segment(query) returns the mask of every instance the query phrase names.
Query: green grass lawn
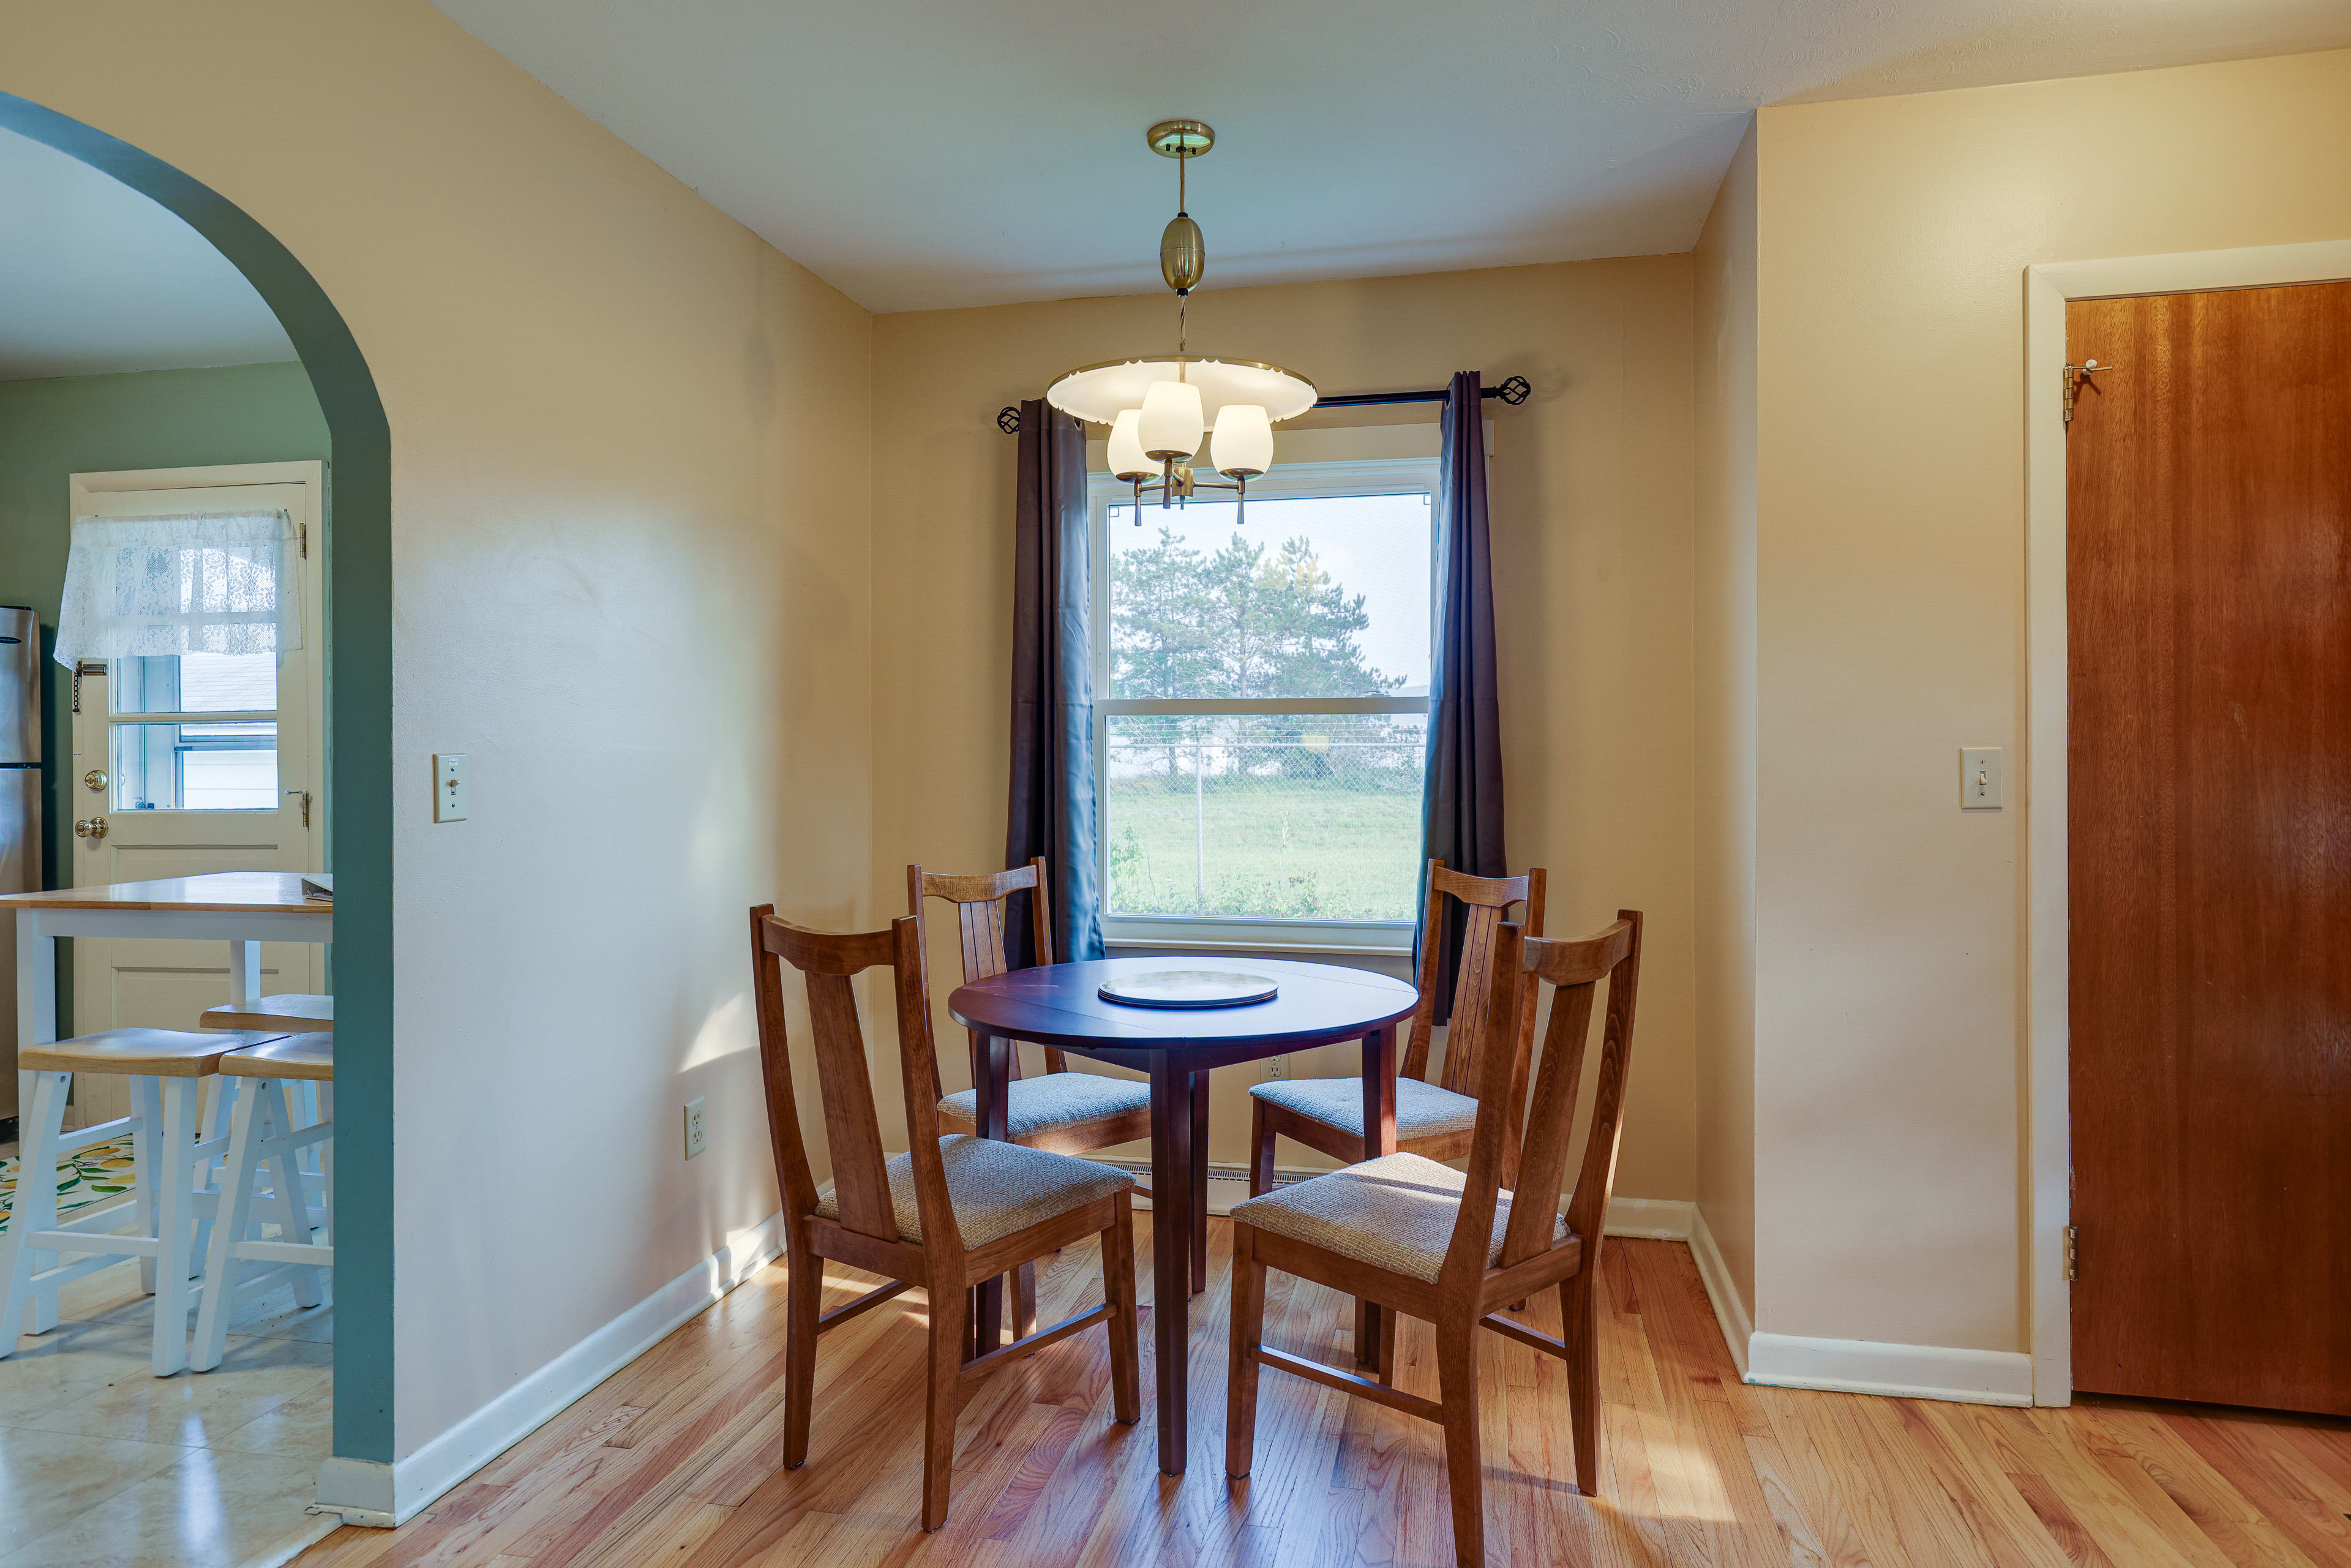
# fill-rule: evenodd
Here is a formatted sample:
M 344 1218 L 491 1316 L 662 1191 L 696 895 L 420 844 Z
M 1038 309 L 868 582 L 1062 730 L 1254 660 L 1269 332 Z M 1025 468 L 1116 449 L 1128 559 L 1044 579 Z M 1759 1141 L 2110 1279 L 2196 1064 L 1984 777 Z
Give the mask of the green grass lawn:
M 1210 780 L 1198 804 L 1187 781 L 1172 789 L 1160 779 L 1113 779 L 1109 794 L 1111 913 L 1246 915 L 1335 919 L 1411 919 L 1420 839 L 1418 777 L 1405 789 L 1381 791 L 1277 779 Z

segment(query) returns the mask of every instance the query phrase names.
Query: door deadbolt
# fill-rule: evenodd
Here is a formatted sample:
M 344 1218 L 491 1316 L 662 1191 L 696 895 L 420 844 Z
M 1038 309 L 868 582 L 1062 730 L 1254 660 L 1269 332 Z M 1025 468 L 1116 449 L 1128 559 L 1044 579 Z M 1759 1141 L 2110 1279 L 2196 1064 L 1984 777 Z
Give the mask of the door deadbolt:
M 103 770 L 95 768 L 86 772 L 82 777 L 81 781 L 87 789 L 94 792 L 102 792 L 107 787 L 110 781 L 109 775 Z
M 106 837 L 109 830 L 108 820 L 101 816 L 77 821 L 74 825 L 74 830 L 78 837 L 92 840 L 101 840 Z

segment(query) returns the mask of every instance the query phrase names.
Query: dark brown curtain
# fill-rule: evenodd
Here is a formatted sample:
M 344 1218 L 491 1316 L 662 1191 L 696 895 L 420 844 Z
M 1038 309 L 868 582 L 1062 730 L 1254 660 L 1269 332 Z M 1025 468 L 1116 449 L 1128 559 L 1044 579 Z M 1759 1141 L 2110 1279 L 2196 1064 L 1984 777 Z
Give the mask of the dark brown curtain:
M 1423 860 L 1439 858 L 1452 870 L 1490 878 L 1510 875 L 1504 844 L 1503 795 L 1481 383 L 1478 371 L 1454 374 L 1442 418 L 1439 475 L 1433 504 L 1442 580 L 1439 631 L 1433 655 L 1424 812 Z M 1461 921 L 1449 923 L 1435 1016 L 1440 1023 L 1448 1018 L 1462 952 Z M 1429 912 L 1422 907 L 1414 959 L 1417 969 Z
M 1042 854 L 1050 871 L 1055 956 L 1066 962 L 1103 956 L 1096 843 L 1089 528 L 1083 428 L 1076 419 L 1037 399 L 1021 402 L 1017 482 L 1010 767 L 1005 865 L 1016 868 Z M 1035 962 L 1029 915 L 1024 908 L 1008 911 L 1007 957 L 1017 967 Z

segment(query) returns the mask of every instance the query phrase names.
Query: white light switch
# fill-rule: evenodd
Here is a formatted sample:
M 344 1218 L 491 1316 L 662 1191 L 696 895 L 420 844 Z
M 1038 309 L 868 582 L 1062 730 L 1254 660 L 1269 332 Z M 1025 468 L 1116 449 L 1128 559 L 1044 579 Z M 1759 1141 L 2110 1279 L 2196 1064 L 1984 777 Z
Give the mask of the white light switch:
M 467 817 L 464 777 L 465 753 L 443 753 L 434 755 L 434 821 L 440 822 L 462 821 Z
M 1961 779 L 1961 804 L 1963 810 L 1998 810 L 2004 805 L 2003 769 L 2003 750 L 1999 747 L 1969 747 L 1960 749 Z

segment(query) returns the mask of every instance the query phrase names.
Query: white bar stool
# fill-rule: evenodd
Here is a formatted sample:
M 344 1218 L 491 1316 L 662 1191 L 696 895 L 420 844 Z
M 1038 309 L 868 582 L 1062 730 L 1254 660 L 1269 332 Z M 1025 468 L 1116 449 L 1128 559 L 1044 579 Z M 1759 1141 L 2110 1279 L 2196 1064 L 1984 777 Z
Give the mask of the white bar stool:
M 141 1260 L 142 1285 L 155 1296 L 152 1366 L 156 1376 L 172 1375 L 186 1364 L 186 1314 L 194 1293 L 197 1224 L 214 1206 L 194 1178 L 198 1160 L 208 1163 L 225 1140 L 199 1140 L 197 1124 L 202 1085 L 226 1054 L 271 1038 L 249 1031 L 228 1034 L 127 1028 L 19 1049 L 18 1066 L 32 1077 L 32 1098 L 22 1128 L 16 1196 L 8 1228 L 0 1237 L 0 1358 L 14 1353 L 28 1310 L 36 1334 L 55 1328 L 58 1286 L 130 1256 Z M 60 1224 L 57 1213 L 54 1171 L 64 1155 L 128 1134 L 133 1142 L 134 1182 L 131 1197 Z M 71 1081 L 77 1072 L 128 1076 L 134 1110 L 132 1114 L 65 1134 L 61 1123 Z M 298 1194 L 298 1181 L 287 1180 L 278 1191 Z M 57 1254 L 87 1254 L 69 1263 L 57 1262 Z
M 225 1356 L 229 1312 L 238 1296 L 296 1278 L 315 1282 L 333 1265 L 332 1228 L 333 1191 L 332 1121 L 333 1041 L 331 1033 L 306 1033 L 230 1051 L 218 1061 L 225 1092 L 231 1082 L 244 1082 L 235 1100 L 218 1209 L 204 1274 L 206 1281 L 189 1358 L 189 1366 L 199 1372 L 214 1369 Z M 318 1213 L 287 1196 L 301 1189 L 292 1166 L 300 1149 L 314 1145 L 319 1148 L 325 1209 Z M 281 1234 L 274 1242 L 248 1237 L 258 1178 L 268 1165 Z M 305 1086 L 315 1088 L 321 1113 L 315 1124 L 296 1130 L 287 1109 L 287 1091 Z M 328 1242 L 313 1241 L 314 1220 L 328 1227 Z M 246 1275 L 243 1264 L 270 1265 Z
M 334 999 L 331 994 L 278 993 L 260 997 L 243 1009 L 231 1005 L 206 1009 L 200 1017 L 199 1028 L 208 1030 L 246 1030 L 277 1036 L 333 1031 Z M 296 1116 L 306 1124 L 322 1121 L 316 1086 L 303 1082 L 290 1086 Z M 203 1125 L 205 1138 L 226 1134 L 227 1106 L 215 1095 Z M 314 1153 L 303 1162 L 307 1193 L 318 1193 L 320 1171 Z

